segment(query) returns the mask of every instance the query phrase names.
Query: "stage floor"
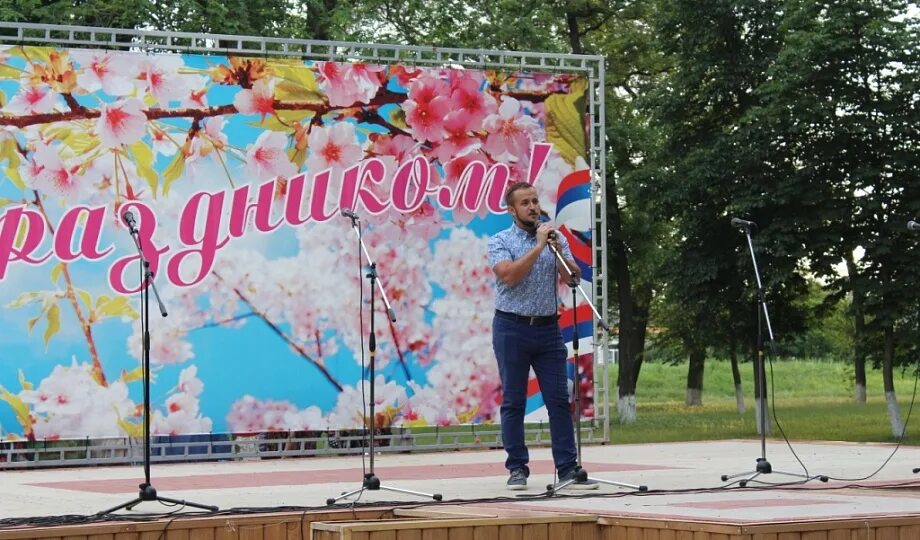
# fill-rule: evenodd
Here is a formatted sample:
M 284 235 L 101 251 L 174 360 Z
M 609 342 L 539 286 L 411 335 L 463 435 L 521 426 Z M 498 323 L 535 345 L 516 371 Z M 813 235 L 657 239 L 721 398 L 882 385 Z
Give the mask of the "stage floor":
M 649 493 L 639 494 L 628 489 L 605 485 L 595 492 L 565 491 L 553 498 L 520 499 L 506 489 L 503 451 L 467 451 L 378 455 L 375 469 L 383 484 L 404 489 L 442 493 L 446 504 L 487 505 L 495 510 L 576 513 L 623 518 L 705 521 L 733 524 L 907 516 L 920 516 L 920 476 L 911 472 L 920 462 L 920 447 L 901 447 L 885 468 L 871 479 L 858 481 L 831 480 L 827 484 L 814 480 L 801 485 L 772 486 L 751 482 L 748 489 L 726 488 L 720 476 L 752 470 L 760 453 L 760 441 L 715 441 L 705 442 L 584 447 L 584 464 L 593 477 L 649 486 Z M 152 482 L 162 496 L 218 506 L 225 511 L 233 508 L 291 506 L 324 507 L 326 499 L 360 486 L 362 475 L 362 457 L 306 458 L 187 464 L 153 464 Z M 134 498 L 144 470 L 139 466 L 0 471 L 0 518 L 92 514 Z M 794 449 L 813 474 L 841 478 L 860 478 L 871 474 L 889 456 L 895 445 L 824 442 L 794 442 Z M 530 489 L 524 493 L 538 496 L 553 478 L 549 448 L 532 449 Z M 783 441 L 767 441 L 767 456 L 775 470 L 803 472 Z M 386 491 L 364 492 L 360 502 L 427 504 L 427 500 Z M 159 514 L 176 509 L 145 501 L 127 515 Z M 760 477 L 770 483 L 796 482 L 795 478 L 773 474 Z

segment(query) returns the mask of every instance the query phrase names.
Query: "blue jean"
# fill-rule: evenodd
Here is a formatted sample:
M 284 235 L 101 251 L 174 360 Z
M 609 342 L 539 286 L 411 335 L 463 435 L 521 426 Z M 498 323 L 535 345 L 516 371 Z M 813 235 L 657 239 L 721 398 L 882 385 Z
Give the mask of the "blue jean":
M 558 324 L 554 323 L 540 326 L 532 326 L 503 318 L 501 314 L 496 314 L 493 320 L 493 349 L 497 359 L 502 385 L 501 425 L 504 448 L 507 454 L 506 465 L 507 470 L 522 468 L 528 473 L 529 453 L 525 442 L 524 421 L 529 373 L 533 367 L 548 412 L 553 460 L 560 475 L 565 475 L 577 465 L 573 420 L 571 415 L 566 368 L 567 353 Z

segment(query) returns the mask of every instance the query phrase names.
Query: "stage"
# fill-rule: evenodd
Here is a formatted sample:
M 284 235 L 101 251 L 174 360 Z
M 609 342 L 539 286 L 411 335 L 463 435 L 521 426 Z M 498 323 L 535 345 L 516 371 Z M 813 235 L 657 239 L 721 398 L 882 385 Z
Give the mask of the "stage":
M 114 522 L 58 525 L 50 516 L 87 516 L 134 498 L 143 472 L 141 466 L 7 471 L 0 473 L 0 539 L 65 538 L 72 540 L 257 540 L 316 539 L 491 538 L 732 539 L 920 539 L 920 480 L 911 470 L 920 464 L 920 448 L 902 447 L 881 473 L 865 481 L 834 480 L 867 476 L 889 456 L 894 445 L 794 442 L 795 450 L 813 474 L 833 477 L 827 484 L 814 480 L 801 485 L 766 486 L 752 481 L 747 488 L 726 487 L 720 476 L 753 469 L 761 448 L 758 441 L 716 441 L 708 442 L 585 447 L 584 462 L 593 477 L 649 486 L 648 494 L 603 484 L 596 492 L 565 491 L 554 497 L 538 497 L 552 477 L 549 449 L 534 449 L 528 500 L 506 490 L 502 451 L 464 451 L 386 455 L 377 456 L 376 473 L 385 486 L 444 494 L 441 503 L 386 491 L 365 492 L 357 505 L 325 506 L 326 499 L 359 486 L 362 475 L 361 457 L 277 459 L 186 464 L 153 464 L 152 481 L 161 496 L 220 506 L 220 514 L 211 516 L 146 501 Z M 767 456 L 776 471 L 802 472 L 783 442 L 768 441 Z M 760 477 L 770 483 L 793 483 L 797 479 L 774 474 Z

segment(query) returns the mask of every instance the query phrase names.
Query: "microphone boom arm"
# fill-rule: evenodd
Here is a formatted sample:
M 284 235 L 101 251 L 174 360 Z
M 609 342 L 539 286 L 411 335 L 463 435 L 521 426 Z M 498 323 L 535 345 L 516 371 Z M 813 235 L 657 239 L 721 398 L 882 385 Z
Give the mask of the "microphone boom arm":
M 387 316 L 391 322 L 396 322 L 396 317 L 395 312 L 392 308 L 385 291 L 379 278 L 375 279 L 374 280 L 385 304 Z M 370 255 L 365 244 L 357 223 L 357 219 L 352 219 L 352 228 L 357 236 L 366 260 L 372 268 L 376 268 L 375 264 Z M 346 217 L 352 218 L 350 216 L 343 214 Z
M 572 278 L 572 282 L 591 308 L 601 328 L 609 333 L 610 329 L 597 309 L 592 301 L 584 290 L 581 285 L 576 282 L 574 277 L 575 273 L 569 264 L 556 247 L 549 243 L 547 244 L 558 260 Z M 573 305 L 574 310 L 576 306 Z

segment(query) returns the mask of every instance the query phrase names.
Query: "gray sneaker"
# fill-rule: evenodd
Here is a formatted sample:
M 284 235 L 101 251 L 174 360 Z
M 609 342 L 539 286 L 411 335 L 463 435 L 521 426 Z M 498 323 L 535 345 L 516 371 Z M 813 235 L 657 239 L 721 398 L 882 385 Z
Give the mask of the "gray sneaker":
M 511 471 L 509 478 L 506 485 L 508 490 L 527 490 L 527 475 L 525 469 L 519 468 Z
M 569 489 L 580 490 L 591 490 L 598 489 L 599 485 L 596 481 L 588 479 L 580 482 L 576 480 L 565 487 Z M 574 480 L 576 476 L 576 468 L 563 475 L 560 475 L 558 481 L 561 484 L 570 480 Z

